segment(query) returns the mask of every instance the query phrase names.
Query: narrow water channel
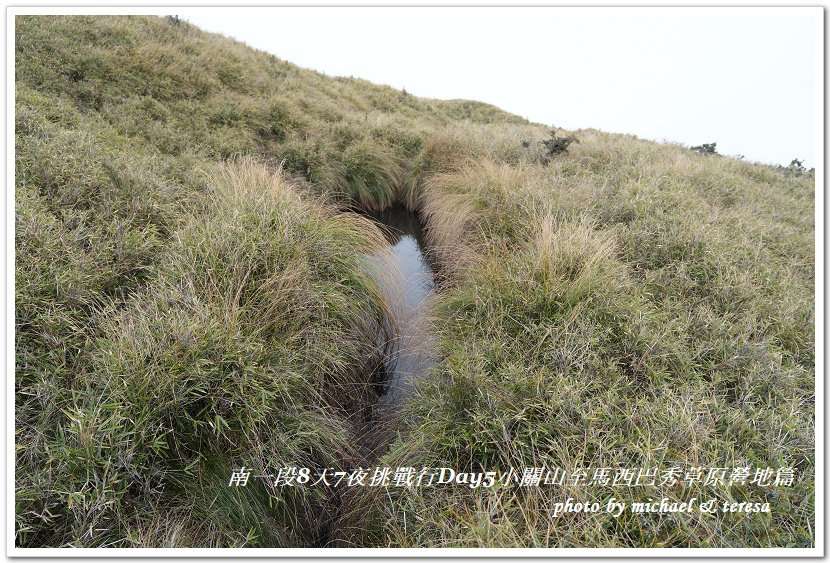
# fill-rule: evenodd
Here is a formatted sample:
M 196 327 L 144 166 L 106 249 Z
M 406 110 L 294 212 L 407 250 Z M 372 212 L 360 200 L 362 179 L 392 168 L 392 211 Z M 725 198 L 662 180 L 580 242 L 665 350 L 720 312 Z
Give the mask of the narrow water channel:
M 385 367 L 387 376 L 385 391 L 379 402 L 380 407 L 392 407 L 404 401 L 408 395 L 414 381 L 425 373 L 434 362 L 432 345 L 426 318 L 427 304 L 435 292 L 434 269 L 425 252 L 423 228 L 417 215 L 401 205 L 395 205 L 381 212 L 372 212 L 367 215 L 380 224 L 390 244 L 396 273 L 394 283 L 383 283 L 394 319 L 396 337 L 390 348 Z
M 426 315 L 429 309 L 429 301 L 435 295 L 434 268 L 427 257 L 423 228 L 417 215 L 399 204 L 380 212 L 360 212 L 376 222 L 384 233 L 390 246 L 378 255 L 369 256 L 370 271 L 383 292 L 389 307 L 388 325 L 379 333 L 385 352 L 383 388 L 368 409 L 369 417 L 357 422 L 354 440 L 355 450 L 363 456 L 357 463 L 362 466 L 371 466 L 384 454 L 395 437 L 396 420 L 401 407 L 411 394 L 414 382 L 423 377 L 436 362 L 433 340 Z M 320 522 L 319 537 L 313 545 L 319 547 L 350 547 L 355 525 L 360 527 L 359 508 L 363 493 L 362 488 L 356 487 L 339 493 L 333 502 L 333 514 Z

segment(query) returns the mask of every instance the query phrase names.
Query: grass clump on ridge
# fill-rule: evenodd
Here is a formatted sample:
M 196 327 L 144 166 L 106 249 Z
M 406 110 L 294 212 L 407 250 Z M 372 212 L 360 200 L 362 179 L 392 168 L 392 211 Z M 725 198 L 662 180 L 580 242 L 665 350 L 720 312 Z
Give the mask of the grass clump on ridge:
M 226 485 L 231 469 L 246 464 L 262 475 L 274 461 L 308 467 L 337 467 L 355 458 L 350 420 L 375 390 L 365 376 L 384 361 L 376 340 L 384 312 L 382 296 L 359 258 L 382 247 L 382 235 L 367 221 L 353 215 L 336 215 L 323 205 L 307 201 L 282 179 L 249 160 L 220 168 L 206 179 L 209 189 L 192 219 L 179 230 L 148 279 L 148 288 L 127 301 L 122 311 L 98 311 L 96 338 L 83 356 L 83 371 L 51 388 L 39 387 L 39 399 L 60 407 L 51 414 L 52 433 L 33 433 L 44 424 L 29 417 L 42 416 L 26 378 L 18 378 L 18 467 L 22 481 L 18 494 L 18 536 L 48 545 L 68 541 L 75 545 L 131 545 L 133 537 L 144 538 L 138 544 L 200 545 L 205 537 L 214 545 L 310 545 L 330 499 L 265 487 L 260 481 L 253 484 L 260 494 L 233 504 L 234 514 L 212 499 L 227 494 Z M 146 537 L 147 520 L 158 516 L 150 506 L 162 510 L 190 512 L 176 527 L 177 536 Z
M 814 545 L 814 177 L 593 130 L 575 132 L 579 141 L 545 165 L 521 141 L 541 144 L 550 130 L 478 102 L 426 100 L 358 79 L 329 78 L 189 25 L 150 17 L 21 16 L 15 19 L 15 148 L 16 544 L 23 546 L 291 546 L 323 544 L 378 546 L 674 546 L 705 547 L 802 546 Z M 792 488 L 644 488 L 643 497 L 682 499 L 713 494 L 726 501 L 770 501 L 772 514 L 632 518 L 589 515 L 550 519 L 551 504 L 570 496 L 595 500 L 632 497 L 629 489 L 588 484 L 546 489 L 411 489 L 344 500 L 326 491 L 226 487 L 230 469 L 244 463 L 261 472 L 277 463 L 348 468 L 366 460 L 358 445 L 383 353 L 377 344 L 385 306 L 364 258 L 384 245 L 378 229 L 338 208 L 381 209 L 398 201 L 421 213 L 442 280 L 430 318 L 440 361 L 402 410 L 389 452 L 376 463 L 393 467 L 449 466 L 464 472 L 526 466 L 583 467 L 794 465 L 799 478 Z

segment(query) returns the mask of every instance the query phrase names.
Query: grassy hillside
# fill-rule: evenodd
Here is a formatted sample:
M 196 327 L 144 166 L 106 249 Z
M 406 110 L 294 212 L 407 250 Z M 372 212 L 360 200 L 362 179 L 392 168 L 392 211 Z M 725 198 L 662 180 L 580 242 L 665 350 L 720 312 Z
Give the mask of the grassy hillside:
M 17 16 L 15 23 L 16 544 L 38 546 L 809 546 L 814 544 L 814 179 L 811 175 L 591 130 L 579 131 L 567 152 L 551 157 L 545 143 L 549 130 L 480 102 L 428 100 L 356 79 L 326 77 L 185 24 L 152 17 Z M 772 514 L 572 515 L 552 520 L 549 508 L 563 499 L 632 499 L 631 489 L 606 485 L 365 490 L 346 496 L 324 488 L 226 487 L 231 469 L 245 463 L 260 473 L 281 464 L 346 470 L 365 464 L 481 471 L 546 465 L 560 468 L 794 466 L 798 475 L 793 487 L 646 487 L 636 497 L 770 502 Z M 430 317 L 440 360 L 391 427 L 389 450 L 369 451 L 362 437 L 380 387 L 387 305 L 376 281 L 384 267 L 364 258 L 384 249 L 381 230 L 350 209 L 380 209 L 399 201 L 422 216 L 441 274 Z

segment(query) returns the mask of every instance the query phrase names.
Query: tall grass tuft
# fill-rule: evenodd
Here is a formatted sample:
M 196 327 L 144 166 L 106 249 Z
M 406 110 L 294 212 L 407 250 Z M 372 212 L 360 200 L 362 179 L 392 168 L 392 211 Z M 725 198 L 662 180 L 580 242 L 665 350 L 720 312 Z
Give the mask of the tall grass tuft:
M 401 173 L 401 166 L 396 162 L 396 158 L 391 152 L 365 142 L 358 142 L 350 145 L 343 155 L 344 174 L 351 190 L 349 195 L 361 206 L 370 210 L 378 210 L 386 208 L 394 202 L 398 197 Z
M 20 466 L 44 477 L 24 519 L 40 505 L 41 517 L 20 522 L 20 540 L 31 536 L 50 546 L 70 536 L 77 545 L 126 545 L 130 522 L 154 504 L 172 510 L 190 506 L 193 529 L 211 528 L 219 545 L 306 545 L 316 541 L 317 525 L 333 499 L 274 488 L 257 479 L 250 494 L 227 489 L 231 469 L 247 464 L 261 475 L 284 463 L 307 467 L 342 467 L 352 462 L 355 425 L 351 420 L 377 392 L 369 375 L 382 364 L 385 302 L 362 257 L 382 247 L 383 235 L 367 220 L 334 212 L 321 203 L 303 198 L 276 173 L 248 158 L 216 169 L 205 178 L 210 188 L 190 222 L 178 232 L 154 272 L 150 288 L 128 301 L 125 310 L 105 313 L 99 338 L 91 349 L 89 367 L 70 381 L 66 397 L 51 414 L 56 433 L 23 441 L 20 453 L 34 448 L 31 467 L 19 456 Z M 27 506 L 25 493 L 18 498 L 20 508 Z

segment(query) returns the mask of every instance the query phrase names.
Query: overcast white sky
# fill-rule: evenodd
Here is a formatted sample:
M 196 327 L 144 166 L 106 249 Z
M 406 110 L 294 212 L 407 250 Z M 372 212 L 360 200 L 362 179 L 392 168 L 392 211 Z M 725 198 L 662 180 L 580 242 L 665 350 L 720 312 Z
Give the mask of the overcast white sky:
M 822 9 L 625 8 L 355 8 L 181 8 L 176 13 L 205 30 L 225 34 L 298 65 L 331 75 L 354 76 L 404 89 L 417 96 L 446 99 L 463 98 L 488 102 L 533 121 L 570 129 L 593 128 L 694 145 L 715 141 L 721 154 L 744 155 L 749 160 L 788 165 L 793 158 L 803 159 L 809 168 L 815 164 L 815 142 L 822 125 L 816 122 L 817 86 L 822 84 L 816 50 L 823 42 L 817 31 Z

